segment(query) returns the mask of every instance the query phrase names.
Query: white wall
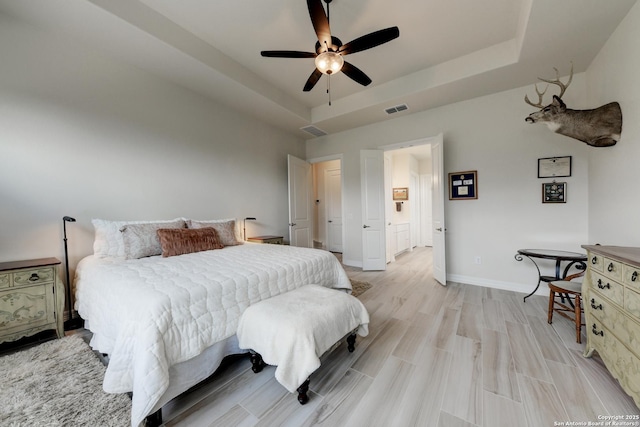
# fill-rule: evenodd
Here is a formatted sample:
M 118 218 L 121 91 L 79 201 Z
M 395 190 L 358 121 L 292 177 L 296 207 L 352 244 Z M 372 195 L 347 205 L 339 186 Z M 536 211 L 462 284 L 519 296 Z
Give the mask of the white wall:
M 252 233 L 287 235 L 287 153 L 304 158 L 304 145 L 301 140 L 248 117 L 240 115 L 205 98 L 87 48 L 71 40 L 55 36 L 0 15 L 0 261 L 56 256 L 63 261 L 62 217 L 69 214 L 79 222 L 67 226 L 72 270 L 79 258 L 92 253 L 93 229 L 90 220 L 95 217 L 107 219 L 168 219 L 182 216 L 199 219 L 256 216 L 258 221 L 247 223 Z
M 637 45 L 640 40 L 640 3 L 636 3 L 600 52 L 587 71 L 588 102 L 591 108 L 613 101 L 620 102 L 623 116 L 623 127 L 621 139 L 614 147 L 590 150 L 589 157 L 589 243 L 595 243 L 625 246 L 640 246 L 640 178 L 638 174 L 640 166 L 640 50 Z
M 513 258 L 518 248 L 538 247 L 581 251 L 580 245 L 587 242 L 588 179 L 587 174 L 589 149 L 584 143 L 550 132 L 545 126 L 525 124 L 524 118 L 535 109 L 523 102 L 524 93 L 535 94 L 533 85 L 466 101 L 307 141 L 307 158 L 320 157 L 342 152 L 345 189 L 346 237 L 343 259 L 356 265 L 362 260 L 359 153 L 361 149 L 368 149 L 430 137 L 443 131 L 445 144 L 445 173 L 470 170 L 478 170 L 479 200 L 445 201 L 447 236 L 447 267 L 449 279 L 466 283 L 503 287 L 523 291 L 532 290 L 538 275 L 528 261 L 518 262 Z M 573 156 L 572 176 L 561 180 L 568 182 L 568 202 L 564 204 L 541 204 L 541 184 L 551 180 L 537 179 L 537 159 L 554 156 Z M 574 108 L 585 108 L 585 74 L 577 74 L 564 97 L 568 105 Z M 473 264 L 476 256 L 481 256 L 482 265 Z

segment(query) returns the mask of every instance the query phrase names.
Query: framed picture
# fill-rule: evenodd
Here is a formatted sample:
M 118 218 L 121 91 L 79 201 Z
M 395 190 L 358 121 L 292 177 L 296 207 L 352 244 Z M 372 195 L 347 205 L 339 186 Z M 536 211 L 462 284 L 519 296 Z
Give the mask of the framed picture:
M 408 190 L 407 186 L 402 188 L 393 188 L 393 200 L 408 200 Z
M 449 173 L 449 200 L 461 200 L 476 199 L 478 198 L 478 194 L 477 171 L 465 171 L 463 172 Z
M 566 156 L 564 157 L 558 157 L 542 158 L 538 159 L 538 178 L 571 177 L 571 170 L 572 156 Z
M 557 182 L 550 183 L 542 183 L 542 203 L 566 203 L 567 193 L 567 186 L 566 182 L 559 183 Z

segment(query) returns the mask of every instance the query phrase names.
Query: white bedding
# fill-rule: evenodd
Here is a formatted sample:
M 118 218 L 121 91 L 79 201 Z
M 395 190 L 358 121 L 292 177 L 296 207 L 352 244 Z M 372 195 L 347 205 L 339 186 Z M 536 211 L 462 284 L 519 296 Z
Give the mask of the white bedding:
M 165 258 L 158 256 L 133 260 L 87 257 L 79 263 L 76 272 L 76 308 L 94 335 L 91 344 L 93 348 L 110 356 L 104 382 L 105 391 L 114 393 L 133 392 L 132 425 L 137 427 L 151 411 L 169 385 L 169 367 L 196 357 L 208 347 L 235 334 L 240 315 L 251 304 L 311 283 L 339 289 L 351 289 L 349 279 L 335 256 L 326 251 L 277 245 L 244 244 L 217 250 Z

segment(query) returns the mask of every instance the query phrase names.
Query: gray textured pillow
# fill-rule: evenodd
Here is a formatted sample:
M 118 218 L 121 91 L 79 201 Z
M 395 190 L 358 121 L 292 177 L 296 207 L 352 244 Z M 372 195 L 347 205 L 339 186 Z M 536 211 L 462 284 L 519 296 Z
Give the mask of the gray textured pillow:
M 224 220 L 217 220 L 205 221 L 189 220 L 187 224 L 190 229 L 197 229 L 207 227 L 211 227 L 215 229 L 221 242 L 225 246 L 231 246 L 243 243 L 237 238 L 236 231 L 236 223 L 235 219 L 228 219 Z
M 125 259 L 136 259 L 149 256 L 160 255 L 163 251 L 157 233 L 157 229 L 178 229 L 185 228 L 185 221 L 178 221 L 174 223 L 155 223 L 129 224 L 125 225 L 120 229 L 124 243 L 124 251 Z

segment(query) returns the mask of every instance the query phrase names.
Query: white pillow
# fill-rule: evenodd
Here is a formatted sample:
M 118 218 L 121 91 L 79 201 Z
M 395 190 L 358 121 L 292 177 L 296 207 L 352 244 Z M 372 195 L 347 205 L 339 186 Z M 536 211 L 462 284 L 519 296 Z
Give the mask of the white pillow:
M 93 248 L 95 256 L 99 258 L 113 257 L 114 258 L 125 258 L 125 250 L 123 236 L 120 230 L 124 225 L 131 224 L 158 223 L 167 224 L 178 223 L 184 228 L 186 224 L 184 218 L 177 218 L 173 220 L 147 221 L 115 221 L 99 219 L 92 219 L 92 223 L 95 231 Z
M 198 220 L 187 220 L 187 227 L 194 229 L 209 227 L 211 227 L 215 229 L 221 242 L 225 246 L 231 246 L 241 244 L 243 243 L 235 219 L 231 218 L 232 219 L 210 220 L 206 220 L 202 221 Z

